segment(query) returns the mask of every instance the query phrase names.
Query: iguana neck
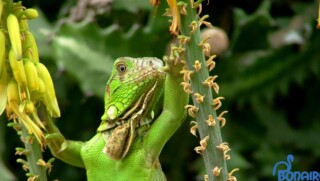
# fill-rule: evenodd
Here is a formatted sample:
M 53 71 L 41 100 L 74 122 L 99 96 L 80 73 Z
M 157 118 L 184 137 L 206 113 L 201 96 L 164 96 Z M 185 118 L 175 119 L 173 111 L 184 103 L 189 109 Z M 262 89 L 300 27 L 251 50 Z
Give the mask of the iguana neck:
M 115 122 L 108 122 L 102 123 L 102 127 L 100 125 L 99 129 L 106 127 L 106 130 L 97 130 L 101 131 L 106 142 L 103 152 L 107 154 L 111 158 L 117 160 L 124 158 L 127 154 L 135 138 L 144 134 L 148 130 L 153 119 L 151 113 L 154 106 L 155 102 L 158 98 L 155 94 L 157 86 L 157 81 L 152 88 L 145 94 L 143 94 L 139 100 L 132 107 L 128 112 L 131 114 L 125 114 L 121 117 Z

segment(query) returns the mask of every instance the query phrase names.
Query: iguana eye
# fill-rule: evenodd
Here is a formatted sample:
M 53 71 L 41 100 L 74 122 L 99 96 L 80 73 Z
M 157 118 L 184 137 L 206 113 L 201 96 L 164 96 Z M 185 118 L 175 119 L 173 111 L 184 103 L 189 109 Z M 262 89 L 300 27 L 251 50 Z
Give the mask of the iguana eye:
M 117 70 L 120 74 L 124 74 L 126 72 L 127 68 L 125 64 L 121 63 L 120 62 L 117 66 Z

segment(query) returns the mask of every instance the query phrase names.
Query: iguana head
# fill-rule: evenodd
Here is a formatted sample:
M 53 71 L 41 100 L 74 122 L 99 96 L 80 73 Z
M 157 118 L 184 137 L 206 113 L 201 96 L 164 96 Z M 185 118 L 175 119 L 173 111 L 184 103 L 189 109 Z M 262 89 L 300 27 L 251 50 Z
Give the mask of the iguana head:
M 104 150 L 112 159 L 122 159 L 127 153 L 137 132 L 136 131 L 137 127 L 143 124 L 145 120 L 150 120 L 150 114 L 162 93 L 164 80 L 165 80 L 165 73 L 163 69 L 163 62 L 156 58 L 151 57 L 139 58 L 122 57 L 117 59 L 114 64 L 111 76 L 108 81 L 105 92 L 105 111 L 102 117 L 102 122 L 98 129 L 101 132 L 108 132 L 109 136 L 107 140 L 107 144 Z
M 146 95 L 156 85 L 153 98 L 159 98 L 163 88 L 159 85 L 163 85 L 165 74 L 163 70 L 163 62 L 156 58 L 150 57 L 138 58 L 122 57 L 115 60 L 111 76 L 108 81 L 105 92 L 105 112 L 101 119 L 110 123 L 116 122 L 121 119 L 126 119 L 130 114 L 135 112 L 139 107 L 134 107 L 142 101 L 142 97 Z M 150 104 L 156 101 L 152 100 L 147 107 L 153 107 Z

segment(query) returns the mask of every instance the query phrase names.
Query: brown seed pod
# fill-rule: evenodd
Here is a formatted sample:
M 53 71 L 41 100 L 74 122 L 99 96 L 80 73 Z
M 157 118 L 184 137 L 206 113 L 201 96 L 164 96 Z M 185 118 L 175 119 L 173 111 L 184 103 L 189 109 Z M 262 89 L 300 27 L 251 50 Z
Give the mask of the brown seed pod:
M 213 27 L 211 28 L 205 28 L 202 30 L 201 31 L 201 38 L 204 39 L 208 37 L 210 37 L 206 42 L 210 44 L 211 49 L 210 50 L 210 54 L 212 55 L 216 54 L 217 55 L 221 55 L 225 52 L 228 47 L 229 43 L 229 41 L 228 37 L 226 33 L 223 29 L 217 27 Z

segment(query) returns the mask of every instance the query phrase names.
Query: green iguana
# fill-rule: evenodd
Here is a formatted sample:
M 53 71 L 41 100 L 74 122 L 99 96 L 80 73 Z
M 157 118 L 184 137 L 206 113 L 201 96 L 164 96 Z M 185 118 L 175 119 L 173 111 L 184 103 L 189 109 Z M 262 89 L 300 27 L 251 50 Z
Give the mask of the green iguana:
M 146 58 L 137 58 L 123 57 L 117 59 L 114 64 L 111 76 L 107 84 L 105 92 L 105 112 L 102 117 L 102 121 L 95 136 L 87 142 L 72 141 L 66 140 L 55 125 L 48 119 L 46 127 L 49 133 L 46 137 L 48 145 L 54 156 L 69 164 L 86 169 L 87 177 L 88 181 L 117 180 L 123 181 L 130 180 L 145 181 L 149 180 L 156 181 L 161 181 L 166 179 L 158 159 L 161 151 L 168 140 L 181 125 L 186 116 L 186 112 L 184 108 L 188 101 L 188 96 L 183 90 L 180 84 L 182 81 L 182 76 L 179 72 L 183 64 L 172 65 L 169 61 L 165 67 L 162 61 L 156 58 L 144 57 Z M 153 117 L 156 110 L 161 110 L 157 117 Z M 159 99 L 164 92 L 164 97 L 163 104 Z

